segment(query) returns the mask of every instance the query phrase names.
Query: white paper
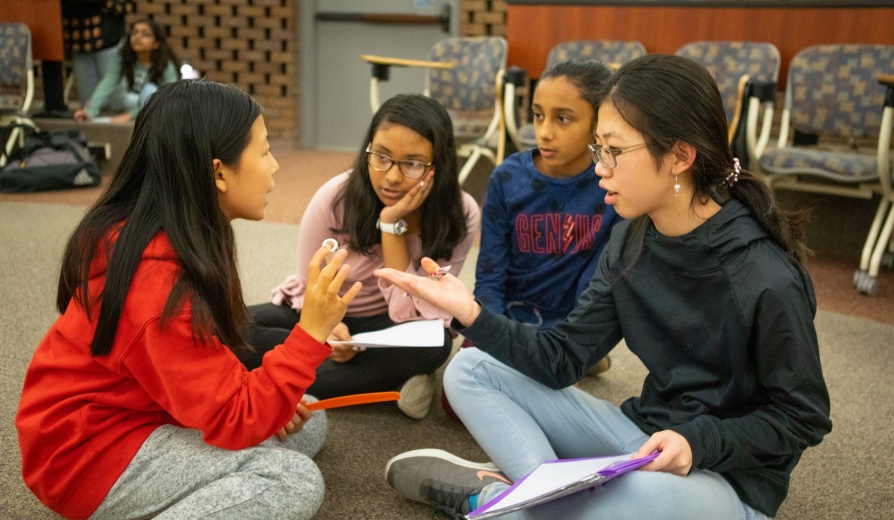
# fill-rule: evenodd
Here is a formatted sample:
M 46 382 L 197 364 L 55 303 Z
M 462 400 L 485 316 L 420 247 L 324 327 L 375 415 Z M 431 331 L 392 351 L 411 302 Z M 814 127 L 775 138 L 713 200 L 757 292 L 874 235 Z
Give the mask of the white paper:
M 578 482 L 583 479 L 591 477 L 612 464 L 619 461 L 630 460 L 630 454 L 613 457 L 604 457 L 592 459 L 572 460 L 567 460 L 560 463 L 543 463 L 526 477 L 513 492 L 501 500 L 494 506 L 488 508 L 486 512 L 493 512 L 501 510 L 540 496 L 546 495 Z
M 352 341 L 330 341 L 330 344 L 337 344 L 370 348 L 395 347 L 440 347 L 444 345 L 444 322 L 440 319 L 405 322 L 382 330 L 356 334 L 352 334 Z

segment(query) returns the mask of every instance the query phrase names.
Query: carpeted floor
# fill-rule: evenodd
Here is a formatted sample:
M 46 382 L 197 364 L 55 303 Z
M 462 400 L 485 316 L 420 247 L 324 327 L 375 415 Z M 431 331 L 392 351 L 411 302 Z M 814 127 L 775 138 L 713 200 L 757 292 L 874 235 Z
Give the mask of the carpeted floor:
M 886 272 L 879 298 L 858 297 L 843 310 L 835 310 L 836 291 L 843 301 L 856 292 L 849 286 L 849 260 L 827 261 L 821 256 L 810 265 L 821 307 L 816 320 L 826 378 L 832 397 L 833 431 L 819 447 L 807 451 L 794 474 L 789 496 L 776 518 L 781 519 L 891 518 L 894 513 L 894 484 L 886 454 L 894 413 L 894 348 L 894 320 L 879 319 L 891 316 L 894 282 Z M 35 346 L 57 315 L 52 307 L 59 259 L 66 237 L 99 190 L 18 196 L 0 195 L 0 311 L 5 318 L 0 323 L 0 422 L 0 519 L 53 518 L 23 485 L 13 421 L 25 369 Z M 391 492 L 382 476 L 388 458 L 407 450 L 425 447 L 443 448 L 464 457 L 482 460 L 484 455 L 461 425 L 450 422 L 437 405 L 428 417 L 418 422 L 405 417 L 391 404 L 384 404 L 329 411 L 331 429 L 326 445 L 316 459 L 327 481 L 327 496 L 317 518 L 326 520 L 362 518 L 379 519 L 433 518 L 430 508 L 401 499 Z M 301 211 L 320 182 L 351 164 L 352 155 L 317 152 L 288 152 L 276 154 L 282 168 L 266 222 L 235 222 L 246 301 L 253 304 L 267 299 L 268 289 L 293 269 L 295 236 Z M 582 389 L 617 403 L 638 392 L 645 372 L 638 360 L 623 345 L 614 351 L 612 369 L 601 377 L 584 381 Z M 460 275 L 470 285 L 474 282 L 472 268 Z M 477 198 L 484 191 L 479 183 L 469 188 Z

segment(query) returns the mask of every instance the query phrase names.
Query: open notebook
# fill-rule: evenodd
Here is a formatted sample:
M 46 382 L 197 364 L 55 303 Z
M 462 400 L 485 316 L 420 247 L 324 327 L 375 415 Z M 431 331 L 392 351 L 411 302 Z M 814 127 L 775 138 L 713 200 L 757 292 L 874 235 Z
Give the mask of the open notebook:
M 465 516 L 470 520 L 483 520 L 496 517 L 563 497 L 576 492 L 604 484 L 610 480 L 647 464 L 656 458 L 659 453 L 655 452 L 643 458 L 632 460 L 630 454 L 617 456 L 547 461 L 519 480 L 497 497 Z

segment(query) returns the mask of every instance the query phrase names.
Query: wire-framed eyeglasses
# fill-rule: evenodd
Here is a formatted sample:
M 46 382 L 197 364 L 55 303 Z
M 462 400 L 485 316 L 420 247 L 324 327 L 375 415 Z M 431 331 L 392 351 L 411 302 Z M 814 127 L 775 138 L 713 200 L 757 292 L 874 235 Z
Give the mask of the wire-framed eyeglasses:
M 593 144 L 589 144 L 588 147 L 593 157 L 594 161 L 600 163 L 607 168 L 615 168 L 617 165 L 617 156 L 626 152 L 642 148 L 647 146 L 648 142 L 643 142 L 643 143 L 622 148 L 603 147 Z
M 400 172 L 404 177 L 415 179 L 422 177 L 434 161 L 426 163 L 414 160 L 395 160 L 384 154 L 372 151 L 368 145 L 366 151 L 368 158 L 368 165 L 375 170 L 381 172 L 386 172 L 390 170 L 396 163 Z

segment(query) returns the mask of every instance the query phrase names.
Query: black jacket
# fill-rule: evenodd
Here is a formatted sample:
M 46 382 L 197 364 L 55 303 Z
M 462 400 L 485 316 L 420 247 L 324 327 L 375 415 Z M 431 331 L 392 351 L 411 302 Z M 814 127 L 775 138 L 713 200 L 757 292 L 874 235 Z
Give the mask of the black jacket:
M 732 199 L 708 221 L 690 233 L 679 237 L 662 237 L 651 224 L 643 240 L 642 254 L 627 278 L 617 278 L 626 265 L 625 240 L 632 221 L 618 223 L 602 255 L 597 272 L 572 313 L 550 331 L 539 332 L 484 310 L 468 330 L 454 320 L 454 325 L 482 350 L 549 387 L 563 388 L 581 379 L 588 368 L 607 354 L 623 338 L 649 371 L 641 395 L 623 402 L 621 410 L 648 435 L 670 428 L 685 437 L 693 449 L 693 467 L 723 474 L 744 502 L 773 517 L 787 494 L 790 474 L 806 447 L 816 445 L 831 429 L 829 396 L 823 379 L 813 319 L 816 307 L 812 283 L 803 267 L 777 246 L 741 203 Z

